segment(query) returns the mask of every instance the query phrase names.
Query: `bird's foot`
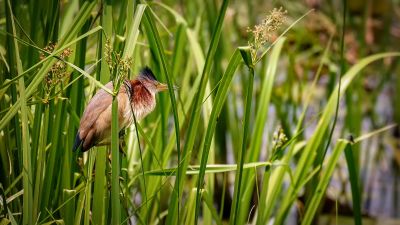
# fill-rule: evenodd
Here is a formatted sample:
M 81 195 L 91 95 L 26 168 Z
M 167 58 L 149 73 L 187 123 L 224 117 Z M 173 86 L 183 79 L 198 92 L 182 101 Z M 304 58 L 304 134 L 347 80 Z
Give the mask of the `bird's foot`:
M 122 139 L 124 138 L 126 133 L 125 130 L 126 129 L 121 129 L 119 132 L 119 138 Z
M 126 152 L 124 150 L 126 146 L 126 143 L 124 139 L 120 139 L 119 144 L 119 149 L 120 153 L 122 153 L 125 158 L 126 156 Z

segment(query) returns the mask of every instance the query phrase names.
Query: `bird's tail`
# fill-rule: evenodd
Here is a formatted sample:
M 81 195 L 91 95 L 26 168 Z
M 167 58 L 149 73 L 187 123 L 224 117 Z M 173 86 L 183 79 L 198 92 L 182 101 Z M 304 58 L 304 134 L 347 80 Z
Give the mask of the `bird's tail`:
M 83 141 L 80 137 L 79 132 L 77 132 L 77 133 L 74 144 L 73 149 L 72 149 L 74 153 L 78 148 L 80 148 L 82 145 Z

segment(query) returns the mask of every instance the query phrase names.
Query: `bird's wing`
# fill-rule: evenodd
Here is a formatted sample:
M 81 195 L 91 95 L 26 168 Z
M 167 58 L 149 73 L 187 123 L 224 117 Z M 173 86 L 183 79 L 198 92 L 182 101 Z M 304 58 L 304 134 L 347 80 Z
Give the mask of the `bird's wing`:
M 80 131 L 81 138 L 85 136 L 89 130 L 93 125 L 96 121 L 101 113 L 109 107 L 112 103 L 112 97 L 109 93 L 102 89 L 100 89 L 93 97 L 88 104 L 82 116 L 80 123 L 79 131 Z M 108 82 L 105 86 L 107 88 L 113 91 L 113 87 L 112 82 Z
M 109 125 L 110 127 L 111 113 L 111 106 L 113 98 L 109 93 L 102 89 L 100 89 L 92 98 L 89 102 L 81 118 L 80 125 L 73 149 L 74 151 L 82 144 L 82 151 L 85 151 L 89 149 L 104 138 L 104 136 L 107 136 Z M 121 88 L 118 95 L 119 109 L 119 120 L 121 120 L 122 116 L 124 115 L 122 110 L 129 101 L 125 98 L 130 98 L 126 94 L 126 88 Z M 112 82 L 110 82 L 105 85 L 108 89 L 113 90 Z M 122 121 L 118 121 L 120 123 L 124 121 Z

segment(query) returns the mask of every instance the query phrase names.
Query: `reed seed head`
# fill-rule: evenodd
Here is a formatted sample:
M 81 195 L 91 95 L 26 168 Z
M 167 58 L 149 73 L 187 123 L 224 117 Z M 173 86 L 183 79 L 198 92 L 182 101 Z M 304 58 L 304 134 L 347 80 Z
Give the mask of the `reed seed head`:
M 284 22 L 286 18 L 287 11 L 282 8 L 277 9 L 275 8 L 263 19 L 261 23 L 256 25 L 252 28 L 248 27 L 247 31 L 252 34 L 252 38 L 249 42 L 250 47 L 253 61 L 257 60 L 257 54 L 260 49 L 268 42 L 270 42 L 273 36 L 275 31 L 277 31 Z
M 72 49 L 68 48 L 65 48 L 58 56 L 60 60 L 54 63 L 50 70 L 44 78 L 44 86 L 43 84 L 44 92 L 44 97 L 41 101 L 46 104 L 49 103 L 50 95 L 52 91 L 53 90 L 59 85 L 69 78 L 69 72 L 67 72 L 67 65 L 63 60 L 67 59 L 72 53 Z M 46 53 L 50 54 L 53 52 L 57 45 L 56 43 L 50 43 L 43 49 Z M 45 60 L 46 56 L 42 51 L 39 56 L 40 60 Z
M 131 57 L 125 58 L 122 57 L 120 53 L 114 51 L 112 47 L 112 45 L 110 39 L 107 39 L 105 45 L 105 52 L 104 50 L 105 59 L 108 65 L 113 82 L 114 92 L 115 93 L 117 93 L 121 84 L 128 76 L 130 67 L 131 67 L 132 62 L 132 58 Z
M 278 130 L 274 132 L 273 137 L 273 144 L 274 148 L 279 148 L 283 146 L 288 140 L 287 136 L 285 135 L 284 131 L 281 127 L 279 128 L 278 129 Z

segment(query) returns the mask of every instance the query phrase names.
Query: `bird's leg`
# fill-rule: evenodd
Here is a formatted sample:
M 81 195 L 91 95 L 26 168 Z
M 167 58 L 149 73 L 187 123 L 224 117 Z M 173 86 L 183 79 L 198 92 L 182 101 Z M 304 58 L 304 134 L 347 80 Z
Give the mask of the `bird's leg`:
M 119 132 L 119 136 L 120 140 L 122 137 L 123 139 L 126 133 L 125 132 L 125 128 L 124 128 L 120 130 Z
M 125 135 L 125 129 L 122 129 L 119 133 L 119 152 L 123 154 L 123 156 L 127 157 L 126 156 L 126 151 L 125 153 L 124 149 L 126 146 L 125 137 L 124 139 Z M 111 151 L 109 155 L 108 154 L 108 159 L 110 162 L 111 164 Z M 107 142 L 109 143 L 103 143 L 103 145 L 110 145 L 111 143 Z
M 126 152 L 124 150 L 125 146 L 126 148 L 125 135 L 125 129 L 122 129 L 119 133 L 119 151 L 125 156 L 126 156 Z

